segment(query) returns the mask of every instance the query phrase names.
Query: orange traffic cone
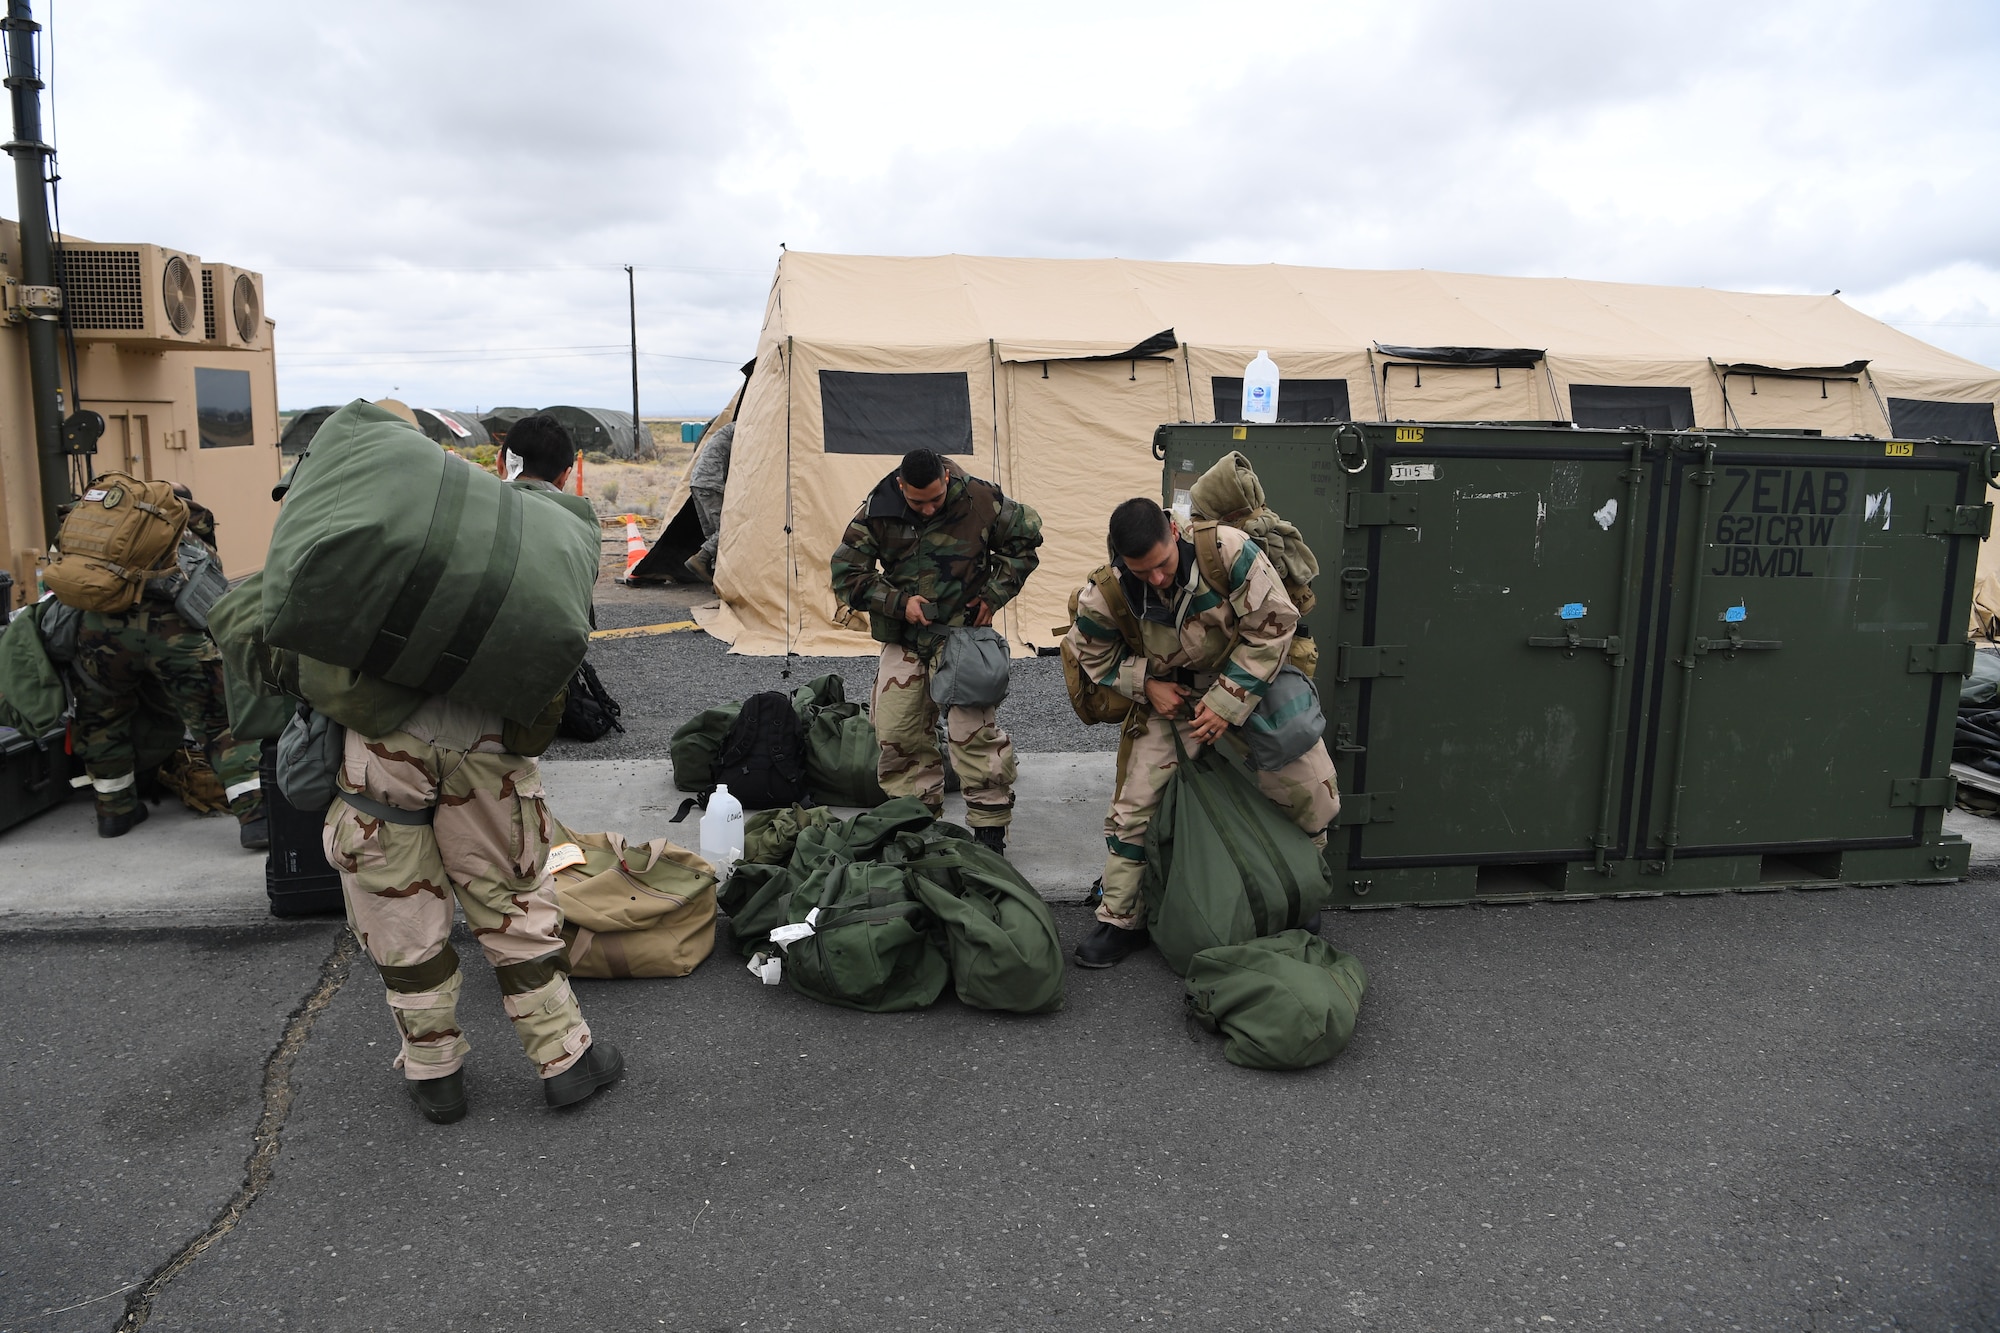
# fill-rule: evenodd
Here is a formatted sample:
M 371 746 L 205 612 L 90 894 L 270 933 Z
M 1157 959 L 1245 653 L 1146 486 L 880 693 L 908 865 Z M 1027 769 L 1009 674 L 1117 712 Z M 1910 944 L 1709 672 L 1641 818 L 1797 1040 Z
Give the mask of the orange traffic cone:
M 627 559 L 625 575 L 617 581 L 630 585 L 632 573 L 647 555 L 648 549 L 638 527 L 637 516 L 630 514 L 624 516 L 627 544 Z

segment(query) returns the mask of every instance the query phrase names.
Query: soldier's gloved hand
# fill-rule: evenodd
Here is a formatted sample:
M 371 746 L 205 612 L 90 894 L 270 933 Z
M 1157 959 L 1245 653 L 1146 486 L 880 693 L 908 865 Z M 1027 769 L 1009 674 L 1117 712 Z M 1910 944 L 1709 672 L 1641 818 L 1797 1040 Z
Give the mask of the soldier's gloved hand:
M 983 627 L 992 625 L 994 615 L 994 608 L 982 597 L 973 600 L 969 605 L 976 613 L 972 624 L 977 627 Z
M 1154 711 L 1162 716 L 1171 718 L 1176 716 L 1182 711 L 1190 691 L 1185 687 L 1170 681 L 1147 679 L 1144 687 L 1148 700 Z
M 903 617 L 910 623 L 920 625 L 930 625 L 930 621 L 924 612 L 925 601 L 921 596 L 913 595 L 907 599 Z

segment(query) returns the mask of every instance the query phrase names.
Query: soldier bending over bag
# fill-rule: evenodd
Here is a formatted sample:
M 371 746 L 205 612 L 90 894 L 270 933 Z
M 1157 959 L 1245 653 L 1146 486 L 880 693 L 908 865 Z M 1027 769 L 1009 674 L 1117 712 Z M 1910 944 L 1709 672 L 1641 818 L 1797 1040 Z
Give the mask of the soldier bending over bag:
M 1189 758 L 1249 717 L 1286 661 L 1299 616 L 1270 561 L 1248 536 L 1225 525 L 1213 529 L 1229 586 L 1212 589 L 1200 570 L 1194 544 L 1159 506 L 1149 499 L 1134 498 L 1113 510 L 1108 531 L 1120 590 L 1139 626 L 1144 652 L 1132 653 L 1104 594 L 1094 582 L 1082 589 L 1068 642 L 1088 680 L 1119 692 L 1139 706 L 1127 726 L 1131 744 L 1105 824 L 1107 849 L 1097 927 L 1077 949 L 1077 962 L 1084 967 L 1111 967 L 1148 942 L 1141 899 L 1148 826 L 1178 762 L 1172 731 L 1177 728 Z M 1322 847 L 1339 807 L 1334 768 L 1322 739 L 1299 758 L 1277 770 L 1255 773 L 1258 789 Z

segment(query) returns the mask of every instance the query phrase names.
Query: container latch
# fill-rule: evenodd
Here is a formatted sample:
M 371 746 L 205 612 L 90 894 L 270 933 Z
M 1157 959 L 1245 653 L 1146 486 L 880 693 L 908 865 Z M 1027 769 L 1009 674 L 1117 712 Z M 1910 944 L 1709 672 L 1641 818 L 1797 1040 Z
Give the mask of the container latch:
M 1373 492 L 1351 491 L 1348 496 L 1348 505 L 1346 525 L 1351 528 L 1367 526 L 1415 526 L 1418 522 L 1418 495 L 1402 492 Z
M 1929 535 L 1977 536 L 1983 539 L 1990 534 L 1993 507 L 1989 502 L 1973 505 L 1953 505 L 1934 504 L 1927 506 L 1924 532 Z
M 1342 795 L 1340 810 L 1334 821 L 1335 827 L 1394 822 L 1396 792 L 1365 792 Z
M 1369 679 L 1383 677 L 1401 677 L 1405 670 L 1407 649 L 1400 645 L 1372 645 L 1360 646 L 1343 644 L 1338 651 L 1336 678 L 1340 684 L 1356 679 Z

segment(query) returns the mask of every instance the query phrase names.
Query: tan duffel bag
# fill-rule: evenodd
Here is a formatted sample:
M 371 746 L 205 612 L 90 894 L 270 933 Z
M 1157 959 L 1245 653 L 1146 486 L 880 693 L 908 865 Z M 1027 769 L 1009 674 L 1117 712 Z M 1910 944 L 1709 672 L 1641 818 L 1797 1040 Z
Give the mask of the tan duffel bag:
M 550 855 L 552 876 L 564 920 L 571 975 L 583 978 L 667 977 L 688 975 L 713 950 L 717 911 L 714 869 L 703 858 L 662 838 L 634 844 L 615 833 L 575 834 L 558 825 Z

